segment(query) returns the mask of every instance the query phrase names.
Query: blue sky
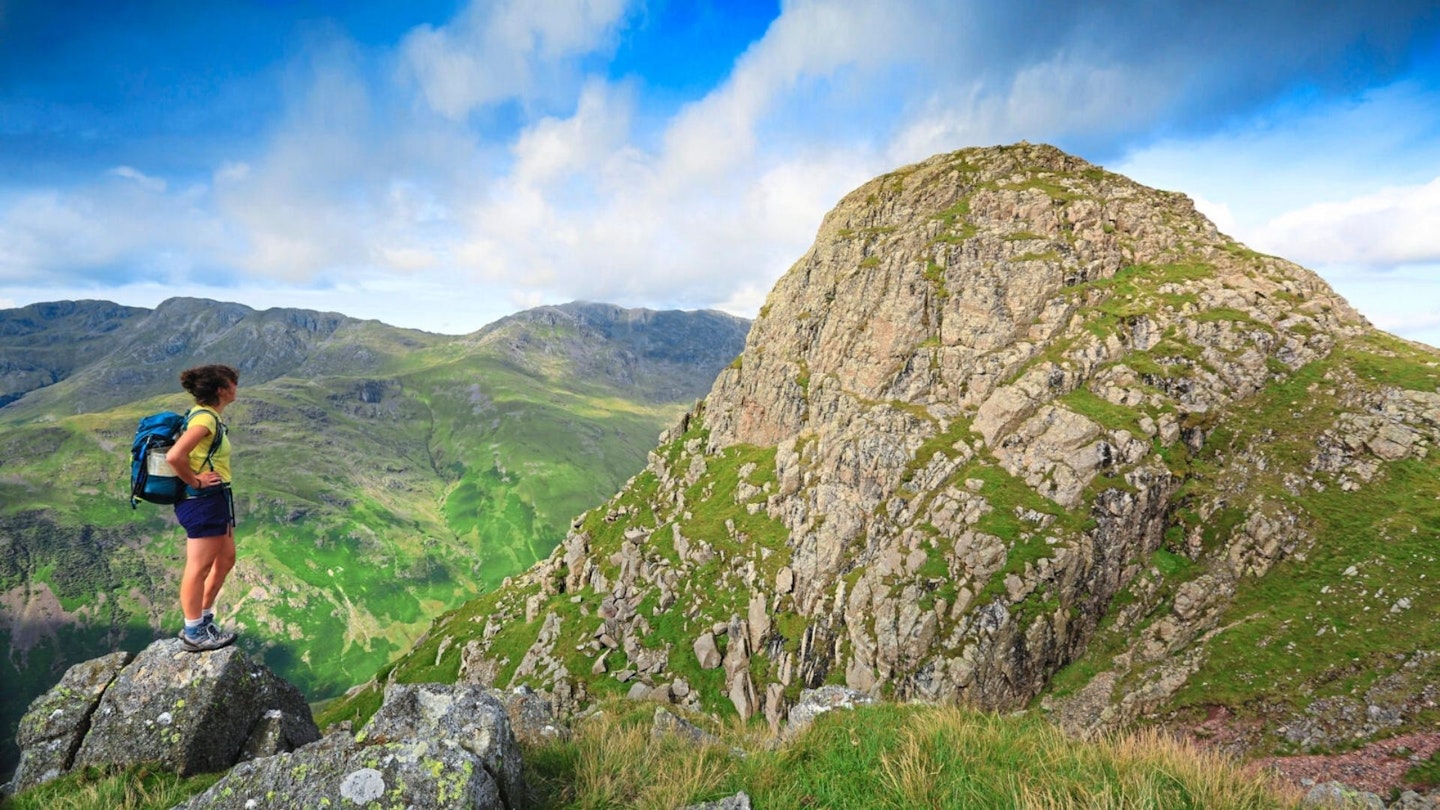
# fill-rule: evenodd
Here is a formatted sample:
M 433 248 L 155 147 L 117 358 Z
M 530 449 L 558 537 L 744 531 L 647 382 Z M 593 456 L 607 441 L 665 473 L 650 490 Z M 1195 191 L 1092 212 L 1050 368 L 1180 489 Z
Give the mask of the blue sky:
M 90 297 L 149 307 L 174 294 L 334 311 L 437 332 L 464 333 L 525 307 L 581 299 L 655 308 L 718 308 L 753 318 L 774 282 L 809 246 L 822 216 L 846 192 L 873 176 L 942 151 L 1022 140 L 1051 143 L 1152 186 L 1188 193 L 1226 234 L 1316 270 L 1384 330 L 1440 345 L 1440 4 L 1429 2 L 1015 2 L 899 0 L 786 2 L 615 0 L 345 2 L 341 0 L 166 2 L 0 0 L 0 307 Z

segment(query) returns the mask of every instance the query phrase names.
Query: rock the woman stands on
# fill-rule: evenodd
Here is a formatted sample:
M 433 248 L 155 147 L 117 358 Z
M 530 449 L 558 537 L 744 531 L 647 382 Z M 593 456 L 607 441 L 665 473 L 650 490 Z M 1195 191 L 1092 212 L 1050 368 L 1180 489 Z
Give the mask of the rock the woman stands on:
M 187 415 L 187 428 L 166 455 L 166 460 L 186 484 L 187 498 L 175 505 L 176 518 L 186 531 L 186 561 L 180 584 L 180 601 L 186 625 L 179 635 L 187 650 L 198 652 L 222 648 L 235 640 L 235 633 L 222 630 L 214 621 L 214 606 L 219 593 L 236 560 L 234 499 L 231 490 L 231 443 L 221 417 L 226 407 L 237 399 L 238 372 L 228 365 L 207 365 L 186 370 L 180 374 L 181 385 L 195 398 L 195 405 Z M 212 451 L 212 436 L 219 437 Z

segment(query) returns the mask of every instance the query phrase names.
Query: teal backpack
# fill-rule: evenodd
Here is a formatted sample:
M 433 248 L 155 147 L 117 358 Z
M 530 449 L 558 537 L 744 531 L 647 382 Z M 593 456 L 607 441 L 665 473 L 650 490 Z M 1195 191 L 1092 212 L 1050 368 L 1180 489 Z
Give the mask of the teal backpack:
M 218 428 L 214 433 L 204 462 L 213 470 L 212 459 L 226 431 L 216 412 L 203 408 L 195 408 L 185 415 L 172 412 L 162 412 L 143 417 L 138 424 L 132 444 L 132 456 L 130 501 L 133 510 L 141 500 L 162 505 L 174 504 L 186 498 L 186 486 L 166 460 L 166 454 L 187 428 L 191 416 L 202 411 L 215 415 Z

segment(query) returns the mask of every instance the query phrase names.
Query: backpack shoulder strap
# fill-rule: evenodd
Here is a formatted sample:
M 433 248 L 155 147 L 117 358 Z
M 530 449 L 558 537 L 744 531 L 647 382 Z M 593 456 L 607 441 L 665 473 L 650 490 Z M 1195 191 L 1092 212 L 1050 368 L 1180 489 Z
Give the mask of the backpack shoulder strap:
M 217 428 L 212 432 L 211 443 L 202 465 L 209 465 L 213 471 L 214 467 L 212 459 L 220 443 L 224 436 L 226 428 L 219 414 L 212 409 L 196 406 L 186 413 L 182 430 L 187 429 L 191 420 L 196 413 L 201 412 L 210 414 L 214 419 Z

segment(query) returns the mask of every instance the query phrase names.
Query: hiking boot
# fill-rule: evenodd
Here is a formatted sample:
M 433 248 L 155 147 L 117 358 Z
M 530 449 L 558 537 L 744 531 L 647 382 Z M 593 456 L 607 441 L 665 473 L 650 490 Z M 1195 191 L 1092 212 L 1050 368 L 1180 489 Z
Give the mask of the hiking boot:
M 186 651 L 196 652 L 216 650 L 227 646 L 235 641 L 236 635 L 232 632 L 224 632 L 213 624 L 199 626 L 194 633 L 183 629 L 179 635 Z
M 234 631 L 226 631 L 220 628 L 213 620 L 207 619 L 202 626 L 205 633 L 213 639 L 221 639 L 221 646 L 227 645 L 235 641 L 239 634 Z

